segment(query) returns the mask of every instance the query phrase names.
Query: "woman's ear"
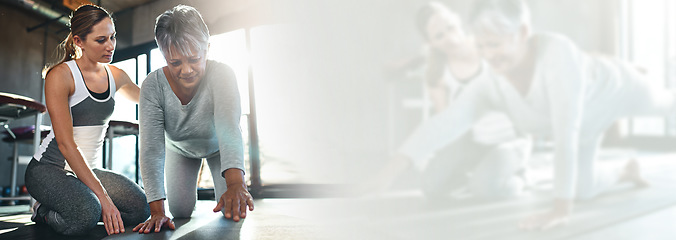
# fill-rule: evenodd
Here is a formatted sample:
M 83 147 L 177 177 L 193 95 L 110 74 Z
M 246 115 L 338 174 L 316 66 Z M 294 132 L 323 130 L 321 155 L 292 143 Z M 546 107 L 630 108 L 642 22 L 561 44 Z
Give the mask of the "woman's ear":
M 74 36 L 73 37 L 73 43 L 81 49 L 82 49 L 83 41 L 84 40 L 77 35 L 76 35 Z

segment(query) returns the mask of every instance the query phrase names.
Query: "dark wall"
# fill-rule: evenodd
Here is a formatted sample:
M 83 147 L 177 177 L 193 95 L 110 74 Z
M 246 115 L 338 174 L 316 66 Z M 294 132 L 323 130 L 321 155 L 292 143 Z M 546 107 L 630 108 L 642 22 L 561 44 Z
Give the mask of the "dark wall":
M 0 92 L 6 92 L 26 96 L 37 100 L 41 98 L 41 71 L 44 63 L 45 35 L 45 28 L 39 29 L 29 33 L 26 28 L 35 26 L 41 23 L 44 19 L 12 6 L 0 4 Z M 7 160 L 13 154 L 13 145 L 5 142 L 0 142 L 0 187 L 8 186 L 10 182 L 10 176 L 11 162 Z M 52 55 L 59 40 L 57 34 L 51 33 L 46 44 L 48 56 Z M 27 118 L 10 122 L 10 127 L 20 127 L 34 124 L 35 118 Z M 28 144 L 20 144 L 20 155 L 32 155 L 33 147 Z M 26 165 L 21 165 L 19 169 L 18 184 L 23 184 L 23 174 Z M 0 136 L 5 137 L 4 130 L 0 130 Z M 50 32 L 56 32 L 58 28 L 52 27 Z

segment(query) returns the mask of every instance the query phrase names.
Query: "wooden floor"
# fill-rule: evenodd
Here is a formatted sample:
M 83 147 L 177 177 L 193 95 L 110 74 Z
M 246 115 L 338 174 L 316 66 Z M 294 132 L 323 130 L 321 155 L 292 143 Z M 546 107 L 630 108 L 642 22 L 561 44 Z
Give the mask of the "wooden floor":
M 630 239 L 652 240 L 676 239 L 676 165 L 676 155 L 648 155 L 639 159 L 643 167 L 643 171 L 651 184 L 649 188 L 638 189 L 620 185 L 612 191 L 589 201 L 578 202 L 568 225 L 542 232 L 527 232 L 516 227 L 519 220 L 545 209 L 550 198 L 529 194 L 511 200 L 493 201 L 480 201 L 470 198 L 447 200 L 434 199 L 429 201 L 417 190 L 396 191 L 376 196 L 344 198 L 286 199 L 268 199 L 256 200 L 256 209 L 242 222 L 236 223 L 210 211 L 215 203 L 211 201 L 199 201 L 191 219 L 176 220 L 178 229 L 171 231 L 165 230 L 159 234 L 140 235 L 127 229 L 127 233 L 107 237 L 102 226 L 98 226 L 89 235 L 78 239 L 391 239 L 419 239 L 536 240 L 577 239 L 581 240 Z M 76 239 L 57 235 L 49 228 L 31 224 L 27 206 L 9 207 L 0 207 L 0 239 Z

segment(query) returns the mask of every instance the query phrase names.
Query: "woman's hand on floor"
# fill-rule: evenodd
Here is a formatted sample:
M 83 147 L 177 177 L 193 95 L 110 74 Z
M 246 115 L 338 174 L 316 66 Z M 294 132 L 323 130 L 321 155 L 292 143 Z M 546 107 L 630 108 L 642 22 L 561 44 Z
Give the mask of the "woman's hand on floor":
M 245 218 L 247 214 L 247 205 L 249 211 L 253 211 L 254 209 L 253 197 L 251 195 L 247 190 L 246 186 L 242 183 L 237 183 L 233 184 L 229 184 L 226 191 L 220 198 L 217 205 L 213 210 L 215 212 L 221 211 L 224 207 L 224 216 L 227 218 L 231 218 L 236 222 L 240 220 L 240 218 Z
M 138 224 L 137 226 L 133 228 L 134 233 L 138 230 L 139 234 L 146 233 L 150 233 L 151 231 L 156 232 L 160 232 L 162 227 L 166 227 L 170 229 L 175 230 L 175 226 L 172 220 L 165 215 L 164 206 L 164 200 L 157 200 L 149 203 L 150 208 L 151 212 L 151 216 L 148 220 L 143 223 Z
M 109 196 L 107 194 L 100 199 L 102 211 L 102 217 L 106 231 L 108 235 L 120 233 L 124 233 L 125 231 L 123 221 L 121 217 L 120 213 L 116 206 L 113 203 Z
M 163 214 L 151 214 L 151 218 L 133 228 L 134 232 L 138 231 L 140 233 L 138 234 L 155 232 L 160 232 L 161 228 L 164 227 L 174 230 L 175 226 L 172 220 Z

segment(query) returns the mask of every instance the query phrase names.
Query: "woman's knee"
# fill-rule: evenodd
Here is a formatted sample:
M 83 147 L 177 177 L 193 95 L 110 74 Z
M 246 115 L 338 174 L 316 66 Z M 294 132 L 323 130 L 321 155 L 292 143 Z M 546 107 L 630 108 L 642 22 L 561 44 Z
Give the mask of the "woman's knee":
M 171 208 L 170 206 L 170 212 L 174 218 L 190 218 L 192 214 L 194 208 L 182 207 L 177 207 Z
M 149 205 L 147 202 L 145 195 L 144 195 L 142 199 L 138 199 L 142 201 L 134 208 L 138 209 L 137 213 L 132 222 L 137 223 L 135 224 L 140 223 L 144 221 L 150 217 L 150 210 Z
M 178 218 L 189 218 L 191 215 L 196 205 L 197 199 L 197 190 L 187 189 L 171 189 L 171 187 L 168 187 L 167 192 L 167 199 L 169 210 L 173 217 Z
M 190 202 L 171 203 L 171 200 L 169 200 L 169 210 L 173 217 L 176 218 L 190 218 L 195 207 L 195 202 L 189 203 Z
M 132 210 L 128 212 L 121 212 L 122 217 L 125 225 L 130 226 L 134 226 L 146 220 L 150 217 L 150 210 L 149 206 L 146 202 L 144 205 L 136 205 L 131 208 Z

